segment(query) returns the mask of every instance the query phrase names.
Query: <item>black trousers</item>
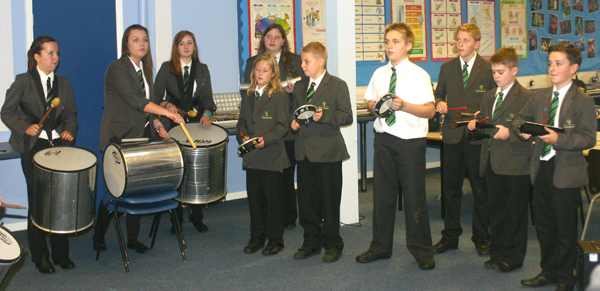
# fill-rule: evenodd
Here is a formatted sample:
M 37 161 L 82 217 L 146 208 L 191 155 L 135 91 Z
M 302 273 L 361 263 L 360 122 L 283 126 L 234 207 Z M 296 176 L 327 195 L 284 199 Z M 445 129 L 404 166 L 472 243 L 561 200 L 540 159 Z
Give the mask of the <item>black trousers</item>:
M 21 155 L 21 162 L 23 171 L 26 178 L 28 195 L 28 202 L 30 206 L 28 212 L 28 223 L 27 228 L 28 240 L 32 261 L 35 262 L 39 261 L 44 256 L 50 258 L 50 254 L 46 241 L 46 236 L 49 236 L 52 253 L 52 259 L 56 261 L 68 258 L 69 254 L 69 246 L 68 237 L 64 235 L 56 234 L 49 235 L 45 232 L 33 225 L 31 216 L 32 202 L 41 194 L 34 191 L 33 172 L 33 157 L 37 152 L 51 147 L 49 141 L 44 139 L 38 139 L 31 151 L 29 155 Z M 57 139 L 53 141 L 54 145 L 62 145 L 62 139 Z
M 198 228 L 203 221 L 203 217 L 204 217 L 202 209 L 202 208 L 206 206 L 199 204 L 188 204 L 188 207 L 190 207 L 191 211 L 190 219 L 194 226 L 194 227 Z M 177 217 L 181 225 L 183 222 L 183 209 L 181 201 L 178 206 L 175 210 Z
M 555 167 L 554 158 L 547 162 L 541 161 L 539 169 L 534 186 L 534 204 L 537 236 L 540 244 L 542 275 L 557 278 L 558 283 L 573 285 L 577 282 L 574 273 L 577 257 L 577 211 L 581 197 L 581 188 L 556 188 L 553 184 L 553 178 Z
M 426 138 L 410 139 L 401 139 L 387 133 L 375 133 L 374 146 L 374 160 L 373 177 L 374 181 L 373 208 L 373 240 L 369 248 L 375 255 L 387 257 L 392 255 L 395 218 L 398 200 L 398 186 L 401 182 L 404 199 L 404 207 L 407 248 L 416 260 L 433 255 L 432 243 L 426 198 L 425 181 L 426 159 Z
M 479 172 L 481 145 L 473 145 L 463 136 L 462 140 L 456 144 L 443 144 L 444 148 L 443 171 L 444 178 L 443 189 L 445 197 L 445 217 L 444 224 L 445 228 L 442 233 L 443 238 L 454 245 L 458 245 L 459 237 L 463 232 L 460 222 L 461 216 L 461 210 L 462 190 L 465 174 L 468 174 L 471 185 L 474 198 L 473 213 L 473 223 L 472 240 L 473 242 L 489 240 L 489 228 L 488 204 L 486 184 L 483 178 L 479 177 Z
M 263 241 L 267 239 L 272 242 L 283 245 L 283 237 L 284 229 L 282 220 L 283 210 L 282 206 L 283 202 L 281 191 L 282 178 L 283 174 L 281 172 L 273 171 L 250 169 L 246 169 L 246 180 L 248 200 L 250 212 L 250 225 L 251 239 Z
M 530 180 L 529 175 L 519 175 L 515 176 L 505 175 L 499 175 L 494 172 L 491 166 L 491 162 L 488 161 L 488 165 L 485 178 L 486 178 L 488 192 L 490 228 L 490 259 L 499 260 L 506 262 L 511 266 L 521 267 L 525 258 L 527 247 L 528 234 L 527 230 L 528 226 L 528 204 Z
M 291 166 L 283 171 L 283 183 L 282 187 L 283 203 L 283 221 L 284 225 L 286 224 L 295 223 L 298 215 L 297 208 L 297 200 L 295 187 L 294 182 L 294 178 L 296 163 L 294 149 L 295 140 L 291 140 L 289 141 L 285 141 L 285 147 Z
M 340 207 L 342 187 L 342 162 L 321 163 L 311 162 L 306 158 L 301 161 L 297 161 L 298 169 L 298 193 L 299 221 L 304 230 L 304 240 L 303 245 L 314 249 L 329 248 L 334 248 L 341 252 L 344 244 L 339 233 L 340 211 Z

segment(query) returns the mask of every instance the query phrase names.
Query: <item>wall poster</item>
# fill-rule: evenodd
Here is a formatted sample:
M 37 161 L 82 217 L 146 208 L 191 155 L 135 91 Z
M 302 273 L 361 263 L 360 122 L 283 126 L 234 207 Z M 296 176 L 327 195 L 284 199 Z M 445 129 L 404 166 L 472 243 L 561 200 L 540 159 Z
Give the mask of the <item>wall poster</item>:
M 294 0 L 248 0 L 248 15 L 250 51 L 250 56 L 253 56 L 257 54 L 260 41 L 264 30 L 271 24 L 277 23 L 281 25 L 286 33 L 291 52 L 295 52 L 296 41 L 295 28 L 295 7 Z
M 501 14 L 500 12 L 501 42 L 501 47 L 513 47 L 521 58 L 527 58 L 528 41 L 527 36 L 527 1 L 523 0 L 506 0 L 500 2 L 500 6 Z
M 432 61 L 445 61 L 450 60 L 458 56 L 458 51 L 455 46 L 455 38 L 456 28 L 462 24 L 462 8 L 460 0 L 430 0 L 431 13 L 430 20 L 431 25 L 432 47 Z
M 411 62 L 428 62 L 427 46 L 426 19 L 426 9 L 425 0 L 391 0 L 391 14 L 392 22 L 404 22 L 413 28 L 415 35 L 415 42 L 412 49 L 409 53 L 409 58 Z
M 468 18 L 469 22 L 478 26 L 481 32 L 481 38 L 480 45 L 478 52 L 481 56 L 487 59 L 491 57 L 496 51 L 496 37 L 495 2 L 488 0 L 470 0 L 467 2 Z
M 301 0 L 302 30 L 303 43 L 307 44 L 314 41 L 319 42 L 326 46 L 326 23 L 325 0 Z
M 355 35 L 356 57 L 356 61 L 376 61 L 385 62 L 386 58 L 384 43 L 385 15 L 385 9 L 383 0 L 355 0 Z

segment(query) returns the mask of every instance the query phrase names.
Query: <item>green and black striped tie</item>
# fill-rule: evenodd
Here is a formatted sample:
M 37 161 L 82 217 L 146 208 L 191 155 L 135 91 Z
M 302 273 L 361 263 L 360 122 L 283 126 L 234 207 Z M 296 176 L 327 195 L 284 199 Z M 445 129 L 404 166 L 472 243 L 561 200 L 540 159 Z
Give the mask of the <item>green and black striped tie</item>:
M 465 63 L 463 66 L 462 74 L 463 80 L 463 86 L 465 89 L 469 78 L 469 74 L 467 69 L 468 67 L 468 63 Z
M 397 82 L 396 68 L 394 67 L 392 67 L 392 73 L 390 81 L 389 92 L 390 93 L 395 94 L 396 80 Z M 391 115 L 387 117 L 385 121 L 387 125 L 391 127 L 391 126 L 395 124 L 395 110 Z
M 46 103 L 46 110 L 49 110 L 50 106 L 50 103 L 54 96 L 53 97 L 53 92 L 51 84 L 51 79 L 49 76 L 46 83 L 47 84 L 47 88 Z
M 504 96 L 503 92 L 499 92 L 496 100 L 496 104 L 494 108 L 491 122 L 492 124 L 495 120 L 497 112 L 500 108 L 503 102 L 503 96 Z M 488 140 L 488 150 L 490 150 L 492 138 L 491 138 L 489 139 Z
M 190 67 L 186 66 L 184 68 L 183 83 L 184 87 L 184 91 L 186 94 L 188 90 L 189 80 L 189 74 L 188 70 L 189 68 Z
M 257 91 L 255 91 L 256 100 L 258 100 L 256 101 L 260 100 L 261 96 L 259 92 Z
M 312 82 L 309 89 L 307 93 L 307 104 L 310 104 L 312 100 L 312 97 L 314 93 L 314 88 L 316 84 L 315 82 Z
M 559 98 L 558 100 L 559 93 L 558 91 L 554 91 L 554 97 L 552 98 L 549 115 L 548 120 L 548 125 L 553 126 L 554 126 L 557 109 L 559 102 Z M 543 143 L 545 144 L 544 145 L 542 152 L 542 156 L 541 157 L 543 158 L 549 154 L 552 147 L 552 145 Z

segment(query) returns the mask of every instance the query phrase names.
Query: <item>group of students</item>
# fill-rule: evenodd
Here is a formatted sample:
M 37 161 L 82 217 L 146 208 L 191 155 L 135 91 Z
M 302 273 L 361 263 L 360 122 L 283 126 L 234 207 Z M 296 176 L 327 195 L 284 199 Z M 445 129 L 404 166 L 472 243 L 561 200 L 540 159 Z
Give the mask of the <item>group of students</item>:
M 484 267 L 506 272 L 522 267 L 527 245 L 527 209 L 529 185 L 533 184 L 536 226 L 541 252 L 541 274 L 522 283 L 534 287 L 558 282 L 557 290 L 572 290 L 575 283 L 576 240 L 577 230 L 576 214 L 581 186 L 588 183 L 582 151 L 595 145 L 596 118 L 592 99 L 572 86 L 572 78 L 581 64 L 581 52 L 568 43 L 549 48 L 548 73 L 554 87 L 531 92 L 517 82 L 518 56 L 513 48 L 501 48 L 487 62 L 476 51 L 480 45 L 481 33 L 473 23 L 460 25 L 455 33 L 459 57 L 442 64 L 436 90 L 432 90 L 430 75 L 407 58 L 416 39 L 412 28 L 404 23 L 392 23 L 385 28 L 385 49 L 389 62 L 374 72 L 364 97 L 371 113 L 380 95 L 393 93 L 392 116 L 376 119 L 374 145 L 373 239 L 367 251 L 355 257 L 358 262 L 368 263 L 391 256 L 398 188 L 401 184 L 405 205 L 406 245 L 421 269 L 435 269 L 433 255 L 456 249 L 461 234 L 460 211 L 463 178 L 469 177 L 474 196 L 472 240 L 478 253 L 491 256 Z M 304 45 L 300 55 L 292 54 L 283 28 L 274 23 L 265 30 L 257 55 L 248 59 L 243 81 L 251 84 L 242 97 L 236 137 L 240 144 L 252 138 L 258 138 L 256 149 L 243 156 L 250 213 L 250 239 L 243 252 L 273 255 L 284 249 L 283 230 L 295 228 L 296 214 L 304 231 L 304 242 L 292 257 L 303 260 L 325 250 L 324 263 L 340 260 L 344 244 L 339 232 L 339 223 L 342 182 L 342 162 L 349 157 L 340 128 L 353 122 L 349 91 L 346 82 L 326 72 L 327 49 L 317 41 Z M 191 32 L 183 31 L 175 35 L 171 60 L 162 65 L 153 84 L 151 55 L 147 28 L 134 24 L 125 31 L 122 42 L 122 57 L 109 65 L 105 77 L 105 104 L 100 133 L 100 151 L 113 140 L 156 135 L 168 139 L 168 129 L 185 121 L 177 110 L 203 112 L 195 120 L 186 116 L 188 122 L 199 122 L 207 126 L 215 109 L 207 66 L 199 62 L 196 40 Z M 35 194 L 32 186 L 32 157 L 38 150 L 74 141 L 78 127 L 77 112 L 70 83 L 66 78 L 53 74 L 58 62 L 58 44 L 52 37 L 38 37 L 28 51 L 29 71 L 19 75 L 8 91 L 2 111 L 2 120 L 12 131 L 10 142 L 21 154 L 30 203 Z M 428 121 L 435 113 L 446 114 L 449 108 L 464 107 L 476 117 L 466 127 L 450 128 L 453 115 L 448 115 L 442 129 L 445 154 L 443 164 L 446 215 L 441 240 L 433 246 L 430 230 L 425 191 L 425 158 Z M 29 218 L 28 237 L 33 260 L 41 273 L 54 273 L 43 232 L 32 225 Z M 75 266 L 68 256 L 67 237 L 54 235 L 50 237 L 53 261 L 66 270 Z M 138 240 L 139 217 L 127 215 L 128 247 L 144 254 L 149 249 Z M 525 120 L 564 128 L 564 134 L 546 128 L 547 134 L 534 138 L 518 128 Z M 294 109 L 308 103 L 318 107 L 309 124 L 300 124 L 292 118 Z M 37 123 L 48 109 L 46 105 L 60 89 L 61 105 L 51 113 L 51 121 L 40 128 Z M 482 120 L 494 124 L 494 129 L 481 130 L 490 137 L 477 141 L 467 140 L 467 132 L 477 130 Z M 209 230 L 202 222 L 201 207 L 192 207 L 192 222 L 200 232 Z M 298 184 L 297 206 L 293 182 L 296 164 Z M 285 80 L 302 77 L 296 84 Z M 102 242 L 94 248 L 106 249 Z

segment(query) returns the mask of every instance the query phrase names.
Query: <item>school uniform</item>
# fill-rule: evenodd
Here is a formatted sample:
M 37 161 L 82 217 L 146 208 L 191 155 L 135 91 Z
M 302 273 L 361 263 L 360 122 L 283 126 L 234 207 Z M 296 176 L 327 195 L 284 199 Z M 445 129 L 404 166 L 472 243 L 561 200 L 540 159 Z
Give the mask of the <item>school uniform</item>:
M 21 155 L 22 168 L 26 178 L 29 206 L 42 193 L 35 193 L 33 185 L 33 156 L 39 151 L 57 145 L 70 145 L 71 143 L 61 139 L 60 134 L 64 131 L 68 131 L 75 138 L 78 127 L 77 112 L 70 80 L 51 72 L 48 77 L 36 67 L 28 72 L 17 75 L 15 81 L 7 91 L 6 98 L 1 110 L 1 119 L 11 131 L 9 142 Z M 46 242 L 46 233 L 32 224 L 31 214 L 29 211 L 27 229 L 29 246 L 32 262 L 38 262 L 43 257 L 50 258 Z M 47 80 L 49 76 L 53 96 L 60 98 L 60 105 L 52 110 L 42 127 L 38 136 L 30 136 L 25 133 L 28 127 L 39 122 L 47 111 L 50 103 L 46 102 L 47 94 Z M 52 252 L 52 258 L 55 262 L 68 259 L 69 251 L 69 245 L 67 237 L 62 235 L 50 235 L 50 241 Z
M 490 260 L 503 262 L 506 271 L 521 267 L 526 254 L 527 246 L 527 220 L 530 179 L 528 175 L 531 155 L 533 148 L 532 141 L 522 141 L 511 129 L 512 119 L 525 105 L 533 93 L 520 85 L 518 81 L 516 81 L 503 91 L 499 88 L 487 91 L 482 98 L 479 115 L 480 119 L 489 117 L 488 124 L 501 125 L 509 129 L 510 137 L 505 140 L 489 138 L 483 140 L 481 151 L 479 173 L 486 180 L 488 192 L 488 205 L 490 224 Z M 493 136 L 497 133 L 498 129 L 480 130 Z
M 239 143 L 243 143 L 242 135 L 250 138 L 263 137 L 265 147 L 255 149 L 243 155 L 243 167 L 247 174 L 246 181 L 251 223 L 250 222 L 251 239 L 263 242 L 268 239 L 270 243 L 275 243 L 283 247 L 283 228 L 282 217 L 283 213 L 281 189 L 283 169 L 290 167 L 282 138 L 289 132 L 288 100 L 285 93 L 280 91 L 271 96 L 265 91 L 260 90 L 260 98 L 243 93 L 237 128 L 237 139 Z
M 444 229 L 442 233 L 442 239 L 448 244 L 456 248 L 458 244 L 459 238 L 463 231 L 460 222 L 460 212 L 464 174 L 468 174 L 474 196 L 473 217 L 473 230 L 472 241 L 481 245 L 487 244 L 489 240 L 489 221 L 487 207 L 487 192 L 485 183 L 478 173 L 480 161 L 481 141 L 474 141 L 470 142 L 466 140 L 468 128 L 463 126 L 452 130 L 448 125 L 455 120 L 451 110 L 446 116 L 442 129 L 442 138 L 444 145 L 444 153 L 443 168 L 444 182 L 442 186 L 445 199 L 445 212 Z M 477 54 L 468 63 L 469 79 L 464 87 L 462 70 L 464 61 L 459 57 L 442 64 L 435 93 L 436 104 L 442 101 L 447 102 L 448 108 L 467 107 L 463 112 L 473 113 L 478 111 L 483 93 L 497 87 L 492 77 L 490 64 Z
M 556 144 L 551 146 L 548 154 L 542 155 L 546 144 L 540 139 L 535 137 L 535 147 L 531 157 L 530 176 L 534 186 L 534 206 L 536 218 L 536 227 L 541 253 L 541 275 L 551 280 L 555 280 L 559 283 L 573 286 L 577 280 L 573 272 L 576 266 L 577 248 L 577 210 L 581 197 L 581 187 L 588 183 L 586 168 L 586 161 L 582 151 L 592 147 L 596 144 L 596 118 L 593 99 L 586 94 L 579 91 L 572 83 L 558 91 L 559 103 L 553 126 L 563 127 L 566 133 L 558 133 L 558 139 Z M 516 134 L 520 133 L 517 127 L 525 121 L 541 123 L 548 119 L 551 108 L 551 102 L 555 88 L 547 88 L 536 91 L 522 110 L 516 114 L 512 124 Z
M 347 84 L 342 80 L 326 72 L 316 80 L 308 79 L 296 83 L 294 90 L 292 103 L 294 108 L 307 104 L 307 92 L 311 83 L 315 83 L 314 92 L 310 103 L 323 109 L 323 115 L 319 121 L 300 126 L 296 133 L 295 148 L 295 156 L 298 167 L 298 199 L 300 224 L 304 230 L 304 241 L 303 245 L 314 250 L 319 250 L 323 247 L 336 249 L 338 253 L 342 251 L 344 244 L 339 233 L 339 224 L 342 183 L 342 161 L 349 158 L 345 143 L 339 127 L 353 123 L 351 103 Z

